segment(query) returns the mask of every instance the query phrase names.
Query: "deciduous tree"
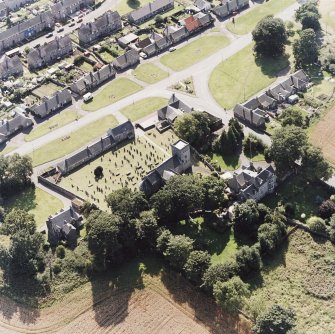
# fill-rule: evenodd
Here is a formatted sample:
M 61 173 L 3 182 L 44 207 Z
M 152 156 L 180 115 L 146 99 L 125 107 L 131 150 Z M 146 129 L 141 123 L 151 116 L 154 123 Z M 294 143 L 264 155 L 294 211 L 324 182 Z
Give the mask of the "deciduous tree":
M 206 251 L 192 251 L 189 256 L 184 266 L 184 270 L 187 278 L 193 282 L 197 283 L 195 284 L 200 284 L 203 276 L 207 269 L 209 268 L 210 264 L 211 258 L 208 252 Z

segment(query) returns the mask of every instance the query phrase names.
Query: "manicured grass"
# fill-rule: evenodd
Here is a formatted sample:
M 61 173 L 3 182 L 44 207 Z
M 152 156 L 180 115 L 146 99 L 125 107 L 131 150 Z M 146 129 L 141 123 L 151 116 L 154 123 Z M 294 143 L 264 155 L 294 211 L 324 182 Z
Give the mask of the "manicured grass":
M 270 207 L 273 208 L 281 204 L 292 203 L 295 207 L 295 215 L 296 219 L 300 219 L 302 213 L 306 214 L 306 218 L 307 217 L 317 214 L 318 208 L 322 201 L 328 199 L 330 195 L 326 187 L 319 183 L 311 183 L 302 177 L 298 175 L 294 175 L 287 179 L 275 189 L 274 193 L 265 197 L 263 202 Z
M 143 99 L 132 104 L 120 110 L 120 112 L 132 121 L 136 121 L 146 116 L 151 114 L 162 107 L 167 105 L 168 100 L 164 98 L 155 97 L 151 97 L 149 98 Z
M 105 61 L 111 63 L 114 59 L 114 58 L 109 52 L 105 51 L 101 53 L 100 54 L 101 58 Z
M 278 304 L 283 306 L 292 308 L 297 313 L 297 329 L 300 333 L 309 334 L 326 334 L 335 333 L 335 327 L 334 316 L 335 312 L 334 293 L 334 275 L 335 247 L 331 242 L 311 237 L 309 234 L 301 230 L 298 230 L 289 237 L 289 242 L 284 242 L 282 248 L 277 250 L 274 254 L 263 261 L 263 268 L 260 274 L 255 274 L 253 278 L 247 282 L 251 287 L 252 294 L 247 303 L 252 302 L 257 304 L 256 309 L 261 305 L 264 309 L 274 304 Z M 329 298 L 322 298 L 323 293 L 327 294 Z M 248 307 L 243 310 L 250 314 Z
M 115 80 L 114 80 L 108 85 L 90 101 L 81 105 L 82 109 L 86 111 L 95 111 L 114 103 L 118 101 L 123 98 L 124 98 L 141 90 L 143 87 L 133 81 L 126 78 L 120 78 Z
M 157 66 L 151 63 L 144 63 L 136 68 L 133 72 L 133 75 L 138 79 L 149 84 L 152 84 L 162 80 L 163 79 L 167 78 L 169 75 L 167 72 L 161 69 Z
M 204 59 L 229 44 L 229 39 L 223 36 L 204 36 L 180 48 L 175 51 L 165 55 L 161 59 L 161 63 L 167 66 L 176 71 L 180 71 Z
M 227 23 L 227 28 L 233 33 L 242 35 L 247 33 L 254 29 L 254 28 L 259 21 L 266 16 L 270 15 L 274 15 L 282 11 L 287 7 L 295 3 L 295 0 L 269 0 L 251 10 L 247 13 L 241 15 L 235 18 L 235 25 L 231 22 Z
M 4 155 L 16 149 L 17 147 L 17 145 L 6 145 L 0 152 L 1 155 Z
M 212 157 L 212 161 L 217 162 L 220 166 L 222 170 L 231 171 L 235 170 L 239 168 L 241 164 L 239 157 L 239 155 L 221 155 L 214 153 Z
M 127 186 L 132 189 L 138 189 L 138 184 L 145 175 L 158 164 L 170 156 L 151 144 L 144 136 L 139 138 L 134 142 L 128 143 L 123 146 L 105 154 L 101 157 L 95 160 L 69 175 L 62 178 L 60 185 L 72 192 L 97 204 L 102 209 L 107 209 L 107 205 L 104 197 L 114 190 Z M 99 166 L 103 167 L 103 178 L 99 180 L 95 180 L 93 170 Z M 99 192 L 98 188 L 103 190 Z
M 22 192 L 21 194 L 12 197 L 5 201 L 4 207 L 6 211 L 12 210 L 14 208 L 18 208 L 26 211 L 32 214 L 34 214 L 36 222 L 38 228 L 42 227 L 46 221 L 49 215 L 52 215 L 58 211 L 63 207 L 63 203 L 57 198 L 38 188 L 32 189 L 32 188 Z
M 84 62 L 79 66 L 83 71 L 88 72 L 92 72 L 93 70 L 93 66 L 87 62 L 86 61 L 82 61 Z
M 136 0 L 121 0 L 120 4 L 118 5 L 117 10 L 121 16 L 128 13 L 145 5 L 150 2 L 152 1 L 150 0 L 140 0 L 142 1 Z
M 162 133 L 159 133 L 157 129 L 153 128 L 145 133 L 145 135 L 148 139 L 150 141 L 163 148 L 166 152 L 170 153 L 171 151 L 171 144 L 173 144 L 177 142 L 179 138 L 177 136 L 171 129 L 166 131 Z
M 252 154 L 252 156 L 251 156 L 248 154 L 246 154 L 246 156 L 249 160 L 251 157 L 251 161 L 256 162 L 265 161 L 265 159 L 264 154 L 260 153 L 255 153 L 257 154 Z
M 335 3 L 334 1 L 324 0 L 319 0 L 319 8 L 321 15 L 321 23 L 325 31 L 326 29 L 329 34 L 331 29 L 334 33 L 335 31 Z
M 72 110 L 66 110 L 57 114 L 48 120 L 35 127 L 30 133 L 25 136 L 25 141 L 31 141 L 44 135 L 50 132 L 76 120 L 78 116 L 77 112 L 76 112 Z
M 117 121 L 114 116 L 110 115 L 94 122 L 81 128 L 76 131 L 68 134 L 69 138 L 61 138 L 53 141 L 41 147 L 30 154 L 33 160 L 33 166 L 37 166 L 50 161 L 60 158 L 69 154 L 74 151 L 78 150 L 86 144 L 98 137 L 104 135 L 108 129 L 117 125 Z
M 278 72 L 286 68 L 290 64 L 285 56 L 278 59 L 266 58 L 256 60 L 252 50 L 253 46 L 251 43 L 250 45 L 240 51 L 228 59 L 217 66 L 212 73 L 210 77 L 209 84 L 210 91 L 217 102 L 223 107 L 227 109 L 233 108 L 237 103 L 241 103 L 268 86 L 276 80 Z

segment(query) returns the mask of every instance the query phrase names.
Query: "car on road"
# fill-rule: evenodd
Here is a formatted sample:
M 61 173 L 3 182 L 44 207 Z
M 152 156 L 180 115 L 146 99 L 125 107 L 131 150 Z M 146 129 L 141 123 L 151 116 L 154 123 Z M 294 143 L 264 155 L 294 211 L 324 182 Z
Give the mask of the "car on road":
M 56 27 L 61 27 L 62 25 L 58 22 L 56 23 L 55 24 Z
M 51 38 L 53 35 L 52 31 L 50 34 L 49 32 L 46 36 L 46 38 Z
M 69 27 L 71 27 L 75 26 L 75 22 L 71 22 L 69 25 Z
M 81 18 L 77 20 L 77 23 L 79 23 L 83 21 L 83 19 Z
M 170 47 L 169 50 L 169 52 L 172 52 L 176 50 L 176 48 L 174 47 Z
M 64 31 L 64 27 L 61 27 L 57 29 L 58 34 L 59 32 L 63 32 Z

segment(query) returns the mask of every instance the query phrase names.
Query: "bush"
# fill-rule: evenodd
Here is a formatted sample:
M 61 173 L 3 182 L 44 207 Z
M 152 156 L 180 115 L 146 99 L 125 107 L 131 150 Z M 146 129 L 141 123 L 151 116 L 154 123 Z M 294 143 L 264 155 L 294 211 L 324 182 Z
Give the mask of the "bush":
M 76 66 L 80 66 L 84 61 L 84 56 L 80 55 L 78 57 L 77 55 L 74 59 L 73 64 Z
M 60 273 L 61 271 L 61 266 L 60 264 L 56 262 L 53 266 L 53 271 L 55 275 L 56 273 L 56 275 Z
M 59 245 L 58 247 L 57 245 L 56 252 L 56 256 L 59 258 L 63 259 L 65 256 L 65 247 L 63 245 Z
M 295 204 L 289 202 L 285 204 L 284 209 L 285 211 L 285 215 L 289 217 L 293 217 L 295 213 Z
M 325 219 L 329 219 L 335 212 L 335 202 L 332 200 L 331 199 L 324 201 L 319 207 L 318 212 L 321 218 Z
M 307 221 L 307 225 L 312 232 L 320 233 L 323 234 L 327 234 L 327 230 L 325 222 L 322 218 L 314 216 L 314 217 L 309 218 Z

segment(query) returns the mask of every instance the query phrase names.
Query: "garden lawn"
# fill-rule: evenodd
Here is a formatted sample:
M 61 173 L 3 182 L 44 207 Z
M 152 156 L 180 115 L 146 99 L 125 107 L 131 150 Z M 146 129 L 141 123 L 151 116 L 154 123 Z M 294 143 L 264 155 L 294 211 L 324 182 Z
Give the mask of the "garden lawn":
M 135 103 L 121 109 L 120 112 L 125 116 L 132 121 L 136 121 L 146 116 L 151 114 L 157 110 L 162 108 L 162 107 L 167 105 L 168 101 L 168 100 L 164 98 L 154 97 L 148 97 L 150 98 L 143 99 L 136 102 Z
M 225 61 L 216 66 L 211 74 L 209 82 L 209 87 L 212 94 L 215 99 L 220 105 L 226 109 L 232 109 L 237 103 L 241 103 L 257 93 L 271 84 L 277 79 L 278 72 L 288 67 L 289 63 L 286 56 L 275 59 L 264 58 L 256 61 L 252 49 L 254 44 L 251 44 Z
M 38 188 L 30 188 L 17 195 L 12 197 L 5 201 L 4 206 L 6 212 L 15 208 L 21 209 L 31 214 L 34 214 L 36 222 L 38 228 L 42 227 L 47 220 L 48 216 L 52 215 L 64 207 L 62 201 L 46 192 Z
M 101 92 L 94 96 L 94 98 L 90 101 L 81 105 L 82 109 L 86 111 L 95 111 L 114 103 L 124 98 L 141 90 L 143 87 L 131 80 L 126 78 L 120 78 L 114 80 L 104 88 Z
M 136 0 L 121 0 L 117 8 L 117 10 L 121 16 L 128 13 L 151 2 L 151 0 L 140 0 L 142 1 Z
M 50 161 L 60 158 L 69 154 L 79 149 L 100 136 L 102 136 L 106 133 L 108 129 L 113 127 L 117 125 L 118 123 L 114 116 L 110 115 L 94 122 L 79 129 L 69 134 L 69 138 L 61 138 L 53 141 L 41 147 L 34 151 L 30 155 L 33 161 L 33 166 L 37 166 Z
M 167 72 L 161 69 L 157 66 L 151 63 L 144 63 L 136 68 L 133 72 L 133 75 L 138 79 L 149 84 L 152 84 L 162 80 L 163 79 L 167 78 L 169 75 Z
M 241 162 L 239 158 L 239 155 L 221 155 L 214 153 L 212 157 L 212 161 L 217 162 L 221 168 L 222 170 L 231 171 L 235 170 L 239 168 L 241 164 Z
M 165 55 L 160 59 L 161 63 L 175 71 L 180 71 L 204 59 L 219 50 L 223 48 L 229 44 L 229 40 L 224 36 L 212 35 L 214 36 L 205 36 L 198 39 L 172 52 Z
M 299 175 L 295 175 L 288 178 L 275 189 L 274 193 L 266 196 L 263 202 L 271 208 L 274 208 L 281 204 L 292 203 L 295 207 L 295 218 L 300 219 L 302 213 L 306 214 L 306 218 L 317 214 L 319 205 L 325 200 L 329 198 L 330 194 L 327 190 L 327 188 L 320 183 L 311 183 Z
M 30 133 L 25 136 L 25 141 L 31 141 L 59 128 L 60 128 L 65 125 L 74 121 L 78 118 L 77 112 L 76 112 L 72 110 L 66 110 L 57 114 L 48 120 L 35 127 Z
M 227 28 L 233 33 L 241 35 L 249 32 L 253 30 L 258 22 L 263 18 L 269 15 L 274 15 L 282 11 L 287 7 L 295 3 L 295 0 L 270 0 L 259 5 L 255 6 L 255 8 L 235 18 L 235 25 L 231 21 L 227 24 Z

